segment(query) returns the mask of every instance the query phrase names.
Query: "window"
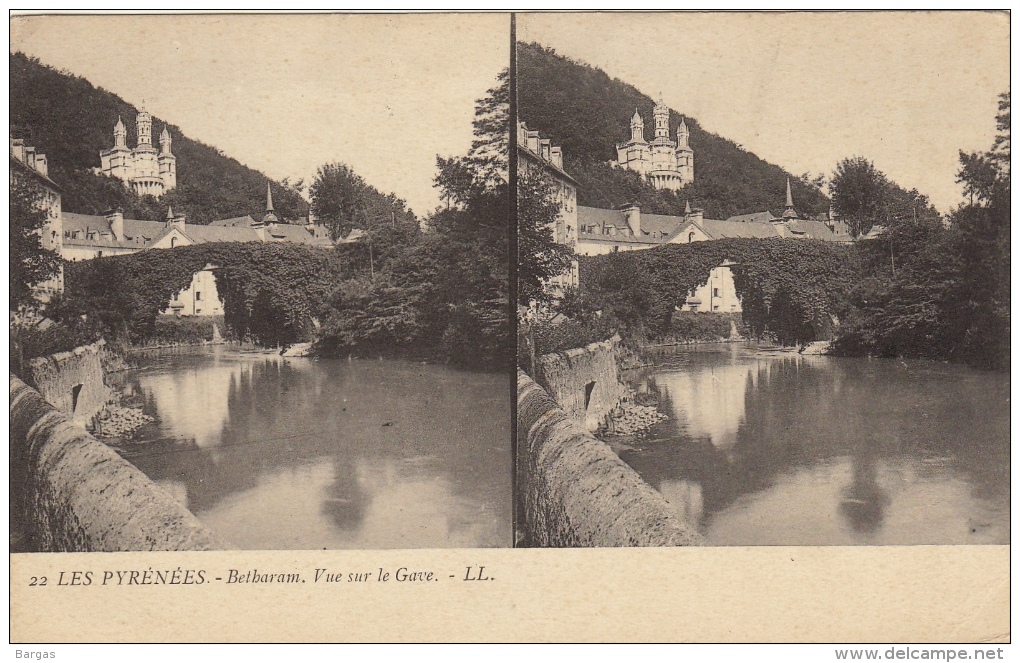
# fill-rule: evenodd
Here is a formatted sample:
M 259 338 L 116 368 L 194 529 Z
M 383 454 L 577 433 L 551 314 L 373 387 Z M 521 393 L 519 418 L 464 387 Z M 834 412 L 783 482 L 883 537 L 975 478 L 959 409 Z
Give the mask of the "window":
M 174 248 L 176 244 L 176 237 L 172 237 L 171 239 L 170 246 L 172 248 Z
M 713 297 L 720 297 L 719 288 L 713 288 Z
M 688 243 L 692 243 L 694 239 L 695 234 L 692 230 L 689 234 L 688 239 Z
M 201 294 L 203 294 L 199 291 L 196 291 L 195 296 L 195 300 L 197 301 L 201 301 Z

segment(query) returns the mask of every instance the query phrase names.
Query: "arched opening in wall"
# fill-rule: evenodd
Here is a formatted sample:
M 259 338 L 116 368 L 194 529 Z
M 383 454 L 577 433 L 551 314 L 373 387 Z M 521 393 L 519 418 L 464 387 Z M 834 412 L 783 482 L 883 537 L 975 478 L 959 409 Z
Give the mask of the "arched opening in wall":
M 584 405 L 586 412 L 589 407 L 590 402 L 594 387 L 596 383 L 594 381 L 588 382 L 585 386 L 585 394 Z
M 78 400 L 83 384 L 78 384 L 73 386 L 71 391 L 72 401 L 72 413 L 76 412 Z

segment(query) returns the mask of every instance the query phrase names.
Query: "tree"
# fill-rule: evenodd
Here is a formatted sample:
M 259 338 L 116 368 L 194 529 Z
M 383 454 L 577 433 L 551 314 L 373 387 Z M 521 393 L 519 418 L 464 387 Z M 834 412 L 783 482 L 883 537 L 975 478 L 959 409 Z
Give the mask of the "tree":
M 24 175 L 12 169 L 10 195 L 10 311 L 36 306 L 33 287 L 59 273 L 60 259 L 55 252 L 45 249 L 42 244 L 41 233 L 48 217 L 43 201 L 42 192 Z
M 341 163 L 331 163 L 320 166 L 310 189 L 312 212 L 320 222 L 327 226 L 331 238 L 335 241 L 347 235 L 354 227 L 365 228 L 367 220 L 366 203 L 366 182 L 349 167 Z
M 560 209 L 554 197 L 551 182 L 545 174 L 537 170 L 519 168 L 517 185 L 518 227 L 517 237 L 518 247 L 517 297 L 519 305 L 526 305 L 533 302 L 550 304 L 552 297 L 545 287 L 547 281 L 571 268 L 574 255 L 572 248 L 554 241 L 553 231 Z
M 829 187 L 835 213 L 847 222 L 850 235 L 855 238 L 866 233 L 875 225 L 881 224 L 887 220 L 890 184 L 884 173 L 876 169 L 873 163 L 863 157 L 856 156 L 845 159 L 838 164 L 832 176 Z

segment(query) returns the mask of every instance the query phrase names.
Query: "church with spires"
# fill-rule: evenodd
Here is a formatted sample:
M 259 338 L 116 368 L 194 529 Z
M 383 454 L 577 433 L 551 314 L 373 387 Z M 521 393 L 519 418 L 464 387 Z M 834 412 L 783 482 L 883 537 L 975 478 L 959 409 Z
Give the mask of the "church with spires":
M 127 147 L 127 130 L 120 116 L 114 128 L 114 146 L 110 149 L 100 151 L 101 165 L 99 172 L 121 180 L 138 195 L 148 195 L 159 197 L 176 187 L 177 180 L 176 159 L 172 152 L 172 138 L 165 125 L 159 139 L 160 147 L 159 151 L 152 145 L 152 119 L 150 114 L 143 110 L 136 116 L 136 127 L 137 143 L 134 148 Z
M 672 140 L 669 123 L 670 111 L 661 99 L 653 108 L 654 138 L 650 143 L 645 139 L 644 122 L 637 108 L 631 120 L 631 139 L 616 146 L 618 158 L 611 165 L 640 173 L 656 188 L 676 191 L 694 182 L 694 154 L 689 142 L 689 130 L 682 116 L 677 129 L 676 140 Z

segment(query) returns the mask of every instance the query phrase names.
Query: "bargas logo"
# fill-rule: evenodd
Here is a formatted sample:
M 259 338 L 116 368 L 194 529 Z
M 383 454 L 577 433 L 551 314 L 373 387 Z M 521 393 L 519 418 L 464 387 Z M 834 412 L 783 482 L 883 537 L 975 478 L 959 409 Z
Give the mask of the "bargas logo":
M 15 658 L 22 659 L 34 659 L 38 660 L 47 659 L 52 659 L 56 658 L 55 652 L 28 651 L 16 650 Z

